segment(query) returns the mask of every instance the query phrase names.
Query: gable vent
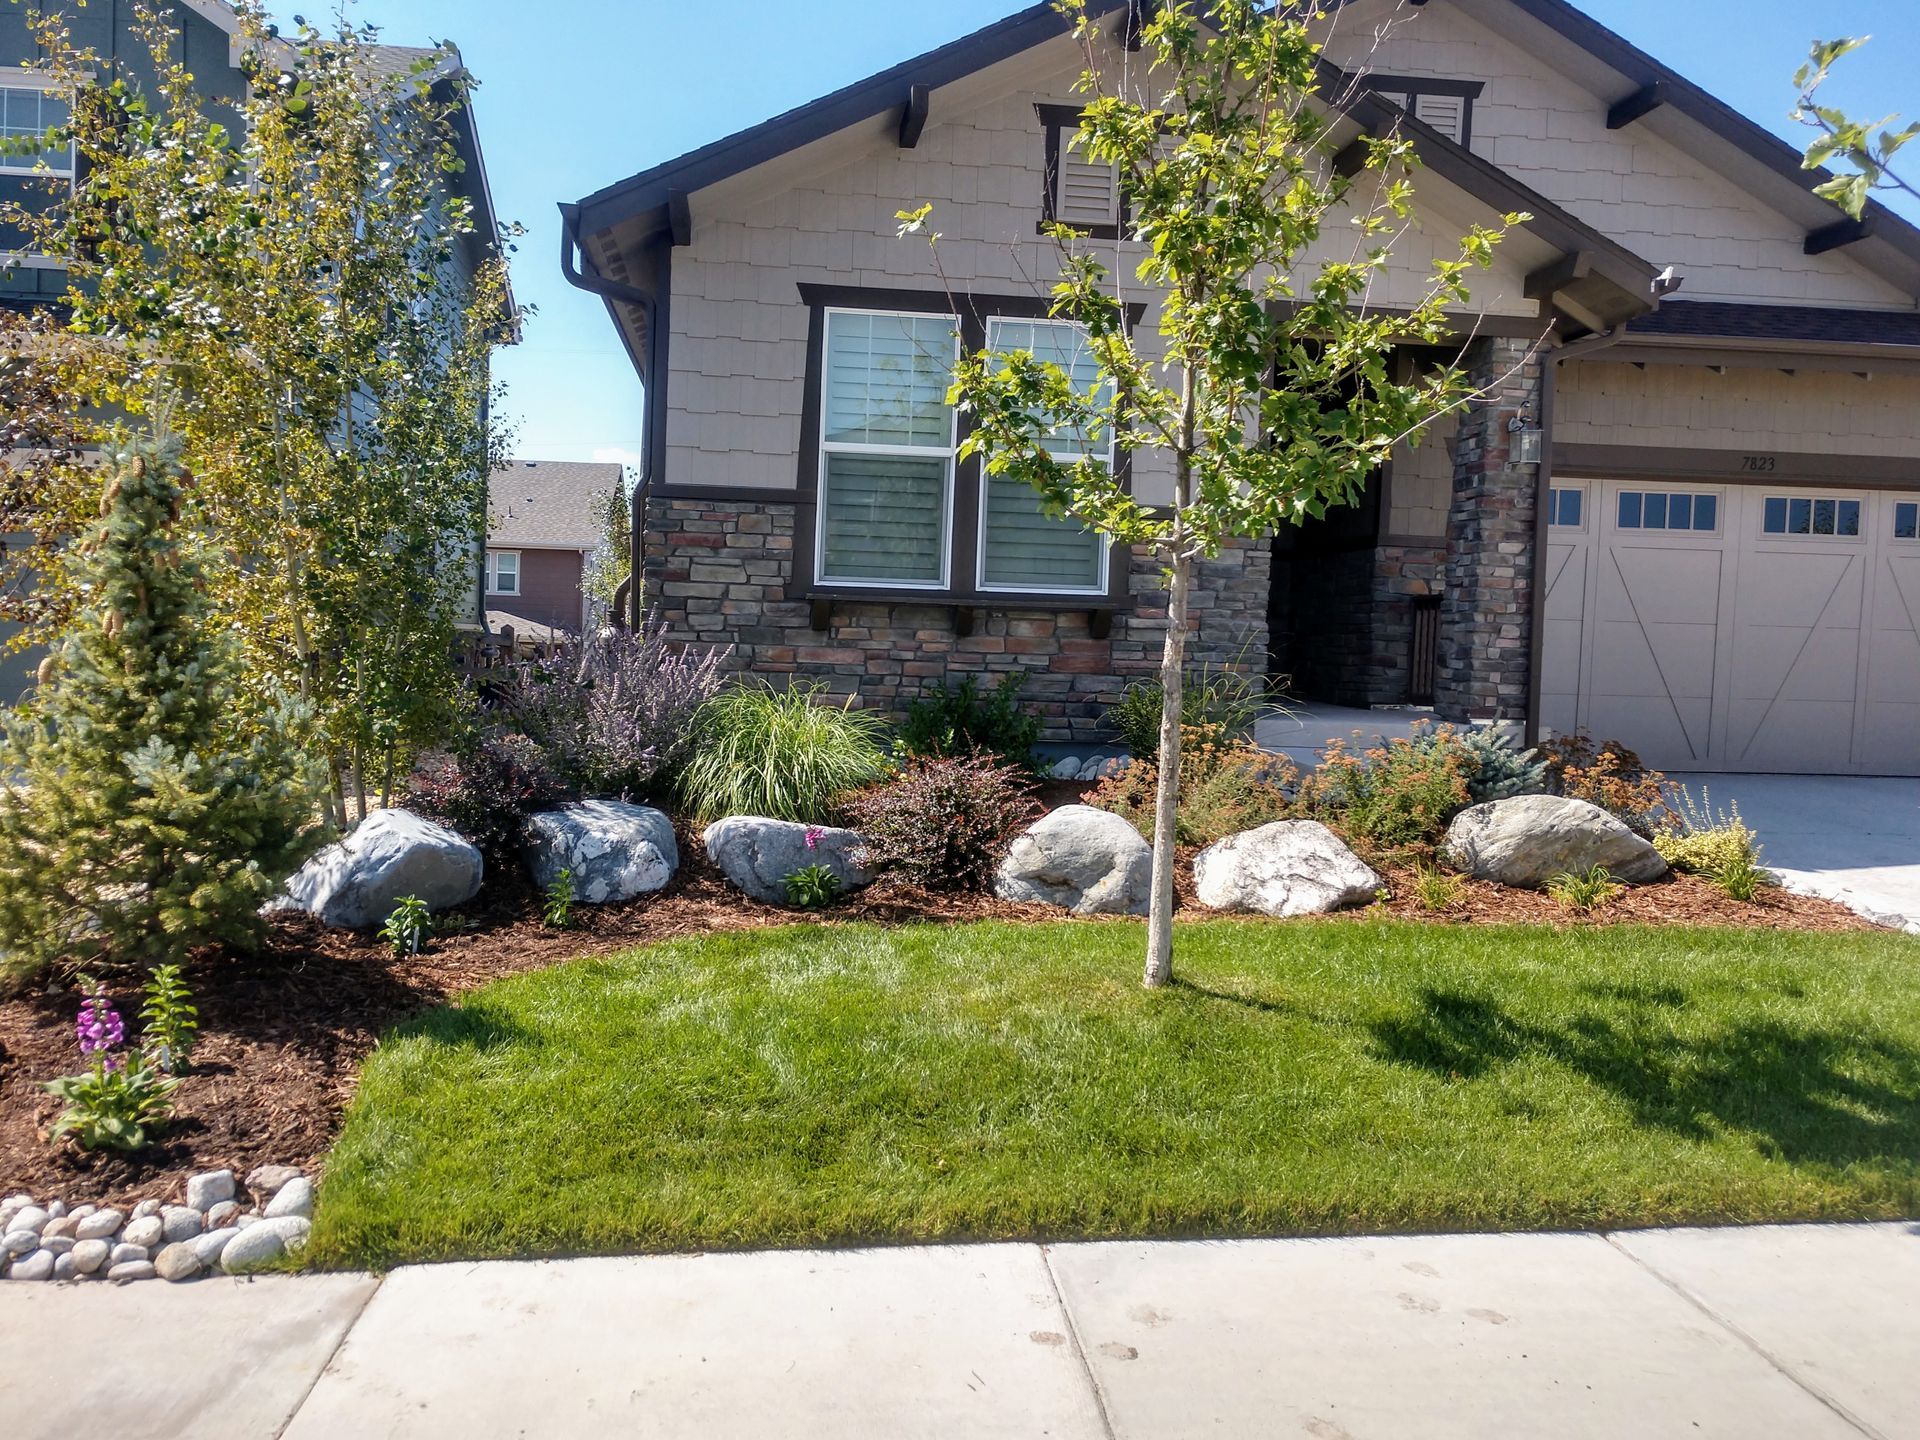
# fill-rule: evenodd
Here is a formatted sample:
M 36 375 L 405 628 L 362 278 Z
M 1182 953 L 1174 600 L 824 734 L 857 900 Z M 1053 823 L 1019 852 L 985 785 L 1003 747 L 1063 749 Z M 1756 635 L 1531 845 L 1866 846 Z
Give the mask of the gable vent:
M 1113 226 L 1118 222 L 1119 188 L 1117 166 L 1089 161 L 1085 157 L 1063 152 L 1060 157 L 1055 209 L 1055 216 L 1061 222 L 1078 227 Z
M 1467 100 L 1462 95 L 1420 94 L 1413 97 L 1412 113 L 1416 119 L 1428 125 L 1457 143 L 1465 143 Z

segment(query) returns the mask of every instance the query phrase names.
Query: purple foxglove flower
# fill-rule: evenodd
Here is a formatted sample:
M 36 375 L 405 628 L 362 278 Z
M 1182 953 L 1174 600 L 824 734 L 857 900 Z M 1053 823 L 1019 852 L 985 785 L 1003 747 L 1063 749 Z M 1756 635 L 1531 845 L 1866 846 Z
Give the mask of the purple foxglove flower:
M 124 1027 L 121 1017 L 108 1001 L 103 992 L 95 991 L 82 1005 L 76 1021 L 76 1034 L 80 1050 L 85 1057 L 118 1048 L 124 1041 Z
M 805 833 L 805 845 L 810 851 L 816 848 L 823 837 L 825 832 L 822 827 L 814 826 L 809 826 Z

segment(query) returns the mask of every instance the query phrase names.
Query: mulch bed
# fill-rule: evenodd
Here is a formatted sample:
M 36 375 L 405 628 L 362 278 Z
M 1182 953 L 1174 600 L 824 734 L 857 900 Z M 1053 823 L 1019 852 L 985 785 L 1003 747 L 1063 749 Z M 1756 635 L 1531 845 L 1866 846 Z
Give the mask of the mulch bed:
M 683 868 L 665 892 L 627 905 L 578 908 L 576 928 L 556 932 L 537 920 L 538 896 L 518 873 L 489 886 L 474 906 L 446 917 L 426 954 L 398 961 L 372 937 L 328 930 L 307 917 L 278 917 L 265 950 L 251 957 L 215 952 L 195 957 L 186 970 L 200 1010 L 201 1038 L 162 1142 L 135 1156 L 92 1154 L 44 1138 L 60 1107 L 40 1083 L 78 1068 L 73 1025 L 79 997 L 74 989 L 46 987 L 0 1003 L 0 1196 L 24 1190 L 42 1198 L 119 1203 L 178 1195 L 184 1176 L 202 1169 L 291 1163 L 313 1171 L 332 1143 L 365 1056 L 392 1026 L 496 978 L 699 933 L 790 924 L 798 919 L 897 926 L 926 922 L 1058 920 L 1062 912 L 977 896 L 940 896 L 893 884 L 876 885 L 817 917 L 754 902 L 726 884 L 693 836 L 682 836 Z M 1684 876 L 1629 892 L 1589 917 L 1574 917 L 1546 896 L 1469 881 L 1459 907 L 1438 916 L 1419 907 L 1410 868 L 1384 867 L 1395 898 L 1358 914 L 1452 923 L 1687 924 L 1826 931 L 1871 929 L 1868 923 L 1834 903 L 1771 891 L 1756 905 L 1737 904 L 1700 879 Z M 132 1026 L 139 1002 L 136 980 L 109 982 L 114 1001 Z M 1190 854 L 1180 864 L 1180 909 L 1194 912 Z

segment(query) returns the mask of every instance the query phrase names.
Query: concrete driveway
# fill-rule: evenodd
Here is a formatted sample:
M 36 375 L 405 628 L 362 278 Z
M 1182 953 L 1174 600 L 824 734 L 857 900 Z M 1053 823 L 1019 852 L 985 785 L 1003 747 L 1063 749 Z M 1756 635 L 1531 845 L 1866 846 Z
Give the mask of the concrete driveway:
M 403 1267 L 387 1277 L 307 1276 L 126 1287 L 0 1283 L 0 1433 L 9 1439 L 282 1440 L 626 1440 L 907 1440 L 911 1437 L 1101 1440 L 1307 1436 L 1325 1440 L 1760 1440 L 1887 1440 L 1920 1434 L 1920 1226 L 1891 1224 L 1622 1233 L 951 1247 Z
M 1716 810 L 1736 804 L 1744 820 L 1759 834 L 1766 864 L 1791 891 L 1834 899 L 1880 923 L 1920 934 L 1920 779 L 1751 775 L 1675 775 L 1670 778 L 1687 785 L 1697 797 L 1704 786 Z

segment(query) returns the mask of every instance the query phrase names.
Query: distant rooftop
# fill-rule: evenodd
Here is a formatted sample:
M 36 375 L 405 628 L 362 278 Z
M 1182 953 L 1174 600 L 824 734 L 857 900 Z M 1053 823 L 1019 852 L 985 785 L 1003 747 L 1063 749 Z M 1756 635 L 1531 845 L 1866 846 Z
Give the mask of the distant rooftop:
M 593 550 L 605 536 L 605 510 L 595 503 L 599 497 L 621 494 L 624 486 L 623 468 L 618 464 L 550 461 L 515 461 L 496 471 L 490 479 L 488 543 L 495 547 L 514 547 Z

